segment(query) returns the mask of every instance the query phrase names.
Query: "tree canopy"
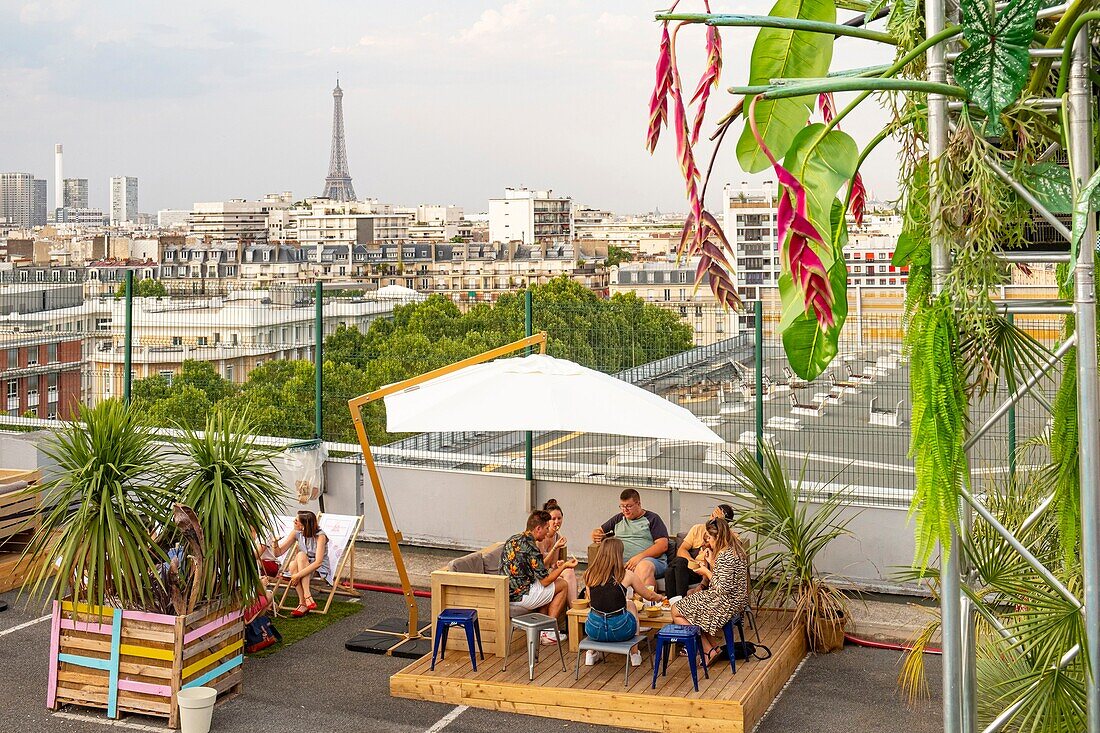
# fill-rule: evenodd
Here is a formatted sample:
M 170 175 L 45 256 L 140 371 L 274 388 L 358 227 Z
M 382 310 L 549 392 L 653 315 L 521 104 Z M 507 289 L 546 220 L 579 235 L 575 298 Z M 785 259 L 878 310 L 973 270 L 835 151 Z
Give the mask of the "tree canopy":
M 495 304 L 477 303 L 464 312 L 452 301 L 437 293 L 424 301 L 396 307 L 392 319 L 376 320 L 364 334 L 354 327 L 340 326 L 324 340 L 322 433 L 326 440 L 353 442 L 357 441 L 346 403 L 350 398 L 523 338 L 524 334 L 523 293 L 502 295 Z M 548 333 L 548 353 L 610 374 L 685 350 L 692 347 L 692 329 L 670 311 L 646 303 L 632 294 L 617 294 L 606 300 L 565 277 L 532 288 L 534 331 Z M 153 424 L 200 427 L 209 408 L 223 400 L 230 408 L 246 410 L 259 431 L 272 436 L 307 438 L 314 434 L 314 365 L 309 361 L 272 361 L 252 370 L 244 383 L 238 386 L 222 378 L 211 364 L 187 360 L 171 381 L 159 376 L 136 381 L 131 393 Z M 371 444 L 382 444 L 398 437 L 385 431 L 384 405 L 380 402 L 368 406 L 364 418 Z
M 150 278 L 146 278 L 135 281 L 133 288 L 133 297 L 164 297 L 168 295 L 167 291 L 163 283 L 156 279 Z M 119 284 L 116 290 L 115 296 L 120 298 L 125 296 L 125 282 Z

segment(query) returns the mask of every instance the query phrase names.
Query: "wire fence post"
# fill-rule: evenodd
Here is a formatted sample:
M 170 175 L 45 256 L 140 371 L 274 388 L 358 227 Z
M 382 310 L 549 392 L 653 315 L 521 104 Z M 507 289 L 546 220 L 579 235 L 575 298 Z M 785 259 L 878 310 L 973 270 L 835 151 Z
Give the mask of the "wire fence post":
M 533 471 L 533 436 L 531 431 L 525 431 L 525 477 L 526 481 L 530 482 L 534 480 Z M 525 336 L 533 336 L 533 300 L 532 291 L 529 286 L 525 291 L 524 303 L 525 323 Z M 528 354 L 532 353 L 530 347 L 526 352 Z
M 1016 458 L 1017 438 L 1017 422 L 1016 417 L 1015 402 L 1012 402 L 1008 409 L 1006 417 L 1007 421 L 1008 459 L 1009 474 L 1010 480 L 1014 482 L 1017 470 Z M 1010 312 L 1005 316 L 1010 327 L 1014 326 L 1014 314 Z
M 318 440 L 323 440 L 323 336 L 323 284 L 318 280 L 315 285 L 314 344 L 315 398 L 315 426 L 314 437 Z
M 133 285 L 134 275 L 133 270 L 126 270 L 124 284 L 124 353 L 123 376 L 123 397 L 125 405 L 130 405 L 131 401 L 132 377 L 133 334 Z
M 764 464 L 763 449 L 764 432 L 763 393 L 764 360 L 763 337 L 763 300 L 755 302 L 754 311 L 754 321 L 755 337 L 754 342 L 755 388 L 755 418 L 756 440 L 756 456 L 758 464 L 762 469 Z

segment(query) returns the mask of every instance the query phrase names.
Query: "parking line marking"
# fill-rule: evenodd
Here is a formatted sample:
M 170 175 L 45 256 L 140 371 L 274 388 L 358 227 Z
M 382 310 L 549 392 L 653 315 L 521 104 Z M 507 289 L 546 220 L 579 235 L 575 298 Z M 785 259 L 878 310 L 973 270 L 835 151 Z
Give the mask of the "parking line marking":
M 457 706 L 427 730 L 426 733 L 439 733 L 452 722 L 461 714 L 469 708 L 469 706 L 463 705 Z
M 50 619 L 51 615 L 45 615 L 45 616 L 35 619 L 2 631 L 0 631 L 0 638 L 7 635 Z

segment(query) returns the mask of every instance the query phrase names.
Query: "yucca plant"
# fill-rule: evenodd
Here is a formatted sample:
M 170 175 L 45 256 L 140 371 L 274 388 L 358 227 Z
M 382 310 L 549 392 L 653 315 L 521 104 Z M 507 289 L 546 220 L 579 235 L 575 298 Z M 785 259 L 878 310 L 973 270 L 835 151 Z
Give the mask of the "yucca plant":
M 815 562 L 819 553 L 838 537 L 851 534 L 846 526 L 852 519 L 839 516 L 850 503 L 846 491 L 822 492 L 823 500 L 812 509 L 801 500 L 805 466 L 794 481 L 790 480 L 774 449 L 762 444 L 763 468 L 750 451 L 742 451 L 733 459 L 737 471 L 735 478 L 741 490 L 749 495 L 749 506 L 741 521 L 742 526 L 756 535 L 754 546 L 756 554 L 758 601 L 767 605 L 792 606 L 795 613 L 794 622 L 804 625 L 811 648 L 828 648 L 827 627 L 841 627 L 848 615 L 847 597 L 816 571 Z
M 46 590 L 46 599 L 69 599 L 81 603 L 141 608 L 153 602 L 158 590 L 157 566 L 168 561 L 155 536 L 167 519 L 171 501 L 156 475 L 163 456 L 139 415 L 117 400 L 107 400 L 91 408 L 82 408 L 77 422 L 69 423 L 49 437 L 42 450 L 55 463 L 43 487 L 41 527 L 24 551 L 24 557 L 36 558 L 24 587 L 36 595 Z
M 270 518 L 281 510 L 284 487 L 272 463 L 273 449 L 258 443 L 246 414 L 216 408 L 208 415 L 203 431 L 185 430 L 174 450 L 175 461 L 167 468 L 165 480 L 168 489 L 180 503 L 194 510 L 201 528 L 203 555 L 200 569 L 188 603 L 190 612 L 197 599 L 249 602 L 255 598 L 260 579 L 255 553 L 255 536 L 265 537 L 271 525 Z

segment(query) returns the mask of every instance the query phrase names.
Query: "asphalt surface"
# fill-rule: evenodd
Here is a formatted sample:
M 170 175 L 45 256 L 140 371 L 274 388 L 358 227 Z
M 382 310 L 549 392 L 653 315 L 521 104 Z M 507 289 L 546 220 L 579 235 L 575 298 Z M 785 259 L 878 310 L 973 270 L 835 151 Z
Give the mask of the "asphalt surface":
M 267 658 L 245 660 L 245 692 L 215 709 L 214 730 L 220 733 L 268 733 L 393 731 L 397 732 L 500 733 L 522 730 L 527 733 L 614 731 L 618 729 L 473 709 L 464 710 L 442 728 L 432 728 L 455 710 L 454 706 L 393 698 L 388 693 L 388 677 L 408 664 L 405 660 L 345 651 L 343 641 L 375 621 L 400 615 L 404 607 L 399 596 L 373 593 L 365 595 L 365 610 Z M 896 689 L 899 653 L 849 647 L 839 654 L 808 658 L 758 729 L 759 733 L 799 730 L 830 731 L 895 731 L 916 732 L 941 730 L 938 697 L 908 711 Z M 0 614 L 0 732 L 165 730 L 162 720 L 128 715 L 121 725 L 108 725 L 102 712 L 68 706 L 57 715 L 45 709 L 49 625 L 47 620 L 19 629 L 15 628 L 43 616 L 39 603 L 28 607 L 11 593 L 0 595 L 13 606 Z M 930 658 L 930 688 L 939 693 L 939 660 Z M 428 616 L 427 600 L 421 599 L 423 619 Z

